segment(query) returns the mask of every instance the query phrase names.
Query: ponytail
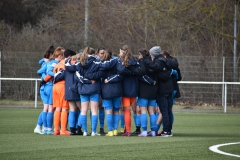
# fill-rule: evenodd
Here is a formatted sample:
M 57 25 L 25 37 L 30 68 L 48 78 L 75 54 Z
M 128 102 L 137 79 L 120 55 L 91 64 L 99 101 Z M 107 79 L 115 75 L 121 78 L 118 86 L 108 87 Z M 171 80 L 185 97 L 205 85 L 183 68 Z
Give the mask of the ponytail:
M 89 54 L 92 55 L 96 52 L 95 51 L 93 48 L 87 47 L 86 47 L 83 52 L 80 58 L 80 62 L 83 66 L 85 64 L 85 60 L 87 59 Z
M 124 54 L 121 58 L 122 61 L 124 66 L 127 67 L 130 65 L 128 61 L 130 59 L 132 59 L 132 52 L 130 50 L 128 45 L 123 45 L 125 46 L 122 46 L 121 50 L 125 51 L 124 52 Z

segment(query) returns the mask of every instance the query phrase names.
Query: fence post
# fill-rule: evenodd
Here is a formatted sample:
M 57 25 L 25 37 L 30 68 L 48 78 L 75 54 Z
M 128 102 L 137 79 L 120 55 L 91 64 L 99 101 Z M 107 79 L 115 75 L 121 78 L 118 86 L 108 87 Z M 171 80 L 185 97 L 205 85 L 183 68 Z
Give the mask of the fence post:
M 37 108 L 37 97 L 38 85 L 37 80 L 35 80 L 35 108 Z
M 2 63 L 1 58 L 1 50 L 0 52 L 0 78 L 1 78 L 1 74 L 2 68 L 1 70 L 2 66 L 1 68 L 1 61 Z M 1 79 L 0 81 L 0 97 L 2 97 L 1 94 L 2 96 L 1 91 Z
M 224 113 L 228 112 L 227 111 L 227 83 L 223 84 L 225 85 L 225 100 L 224 103 L 225 101 L 224 108 Z
M 226 81 L 225 80 L 225 57 L 223 57 L 223 73 L 222 82 Z M 222 105 L 223 107 L 225 103 L 224 100 L 224 84 L 222 84 Z

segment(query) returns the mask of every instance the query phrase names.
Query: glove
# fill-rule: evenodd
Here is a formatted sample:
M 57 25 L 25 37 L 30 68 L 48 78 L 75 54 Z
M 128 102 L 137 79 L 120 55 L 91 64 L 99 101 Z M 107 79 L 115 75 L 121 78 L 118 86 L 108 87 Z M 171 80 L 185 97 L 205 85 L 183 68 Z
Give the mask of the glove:
M 176 79 L 178 79 L 178 72 L 177 71 L 172 69 L 170 76 L 172 75 L 176 76 Z
M 45 84 L 47 83 L 43 80 L 40 82 L 40 87 L 44 85 Z

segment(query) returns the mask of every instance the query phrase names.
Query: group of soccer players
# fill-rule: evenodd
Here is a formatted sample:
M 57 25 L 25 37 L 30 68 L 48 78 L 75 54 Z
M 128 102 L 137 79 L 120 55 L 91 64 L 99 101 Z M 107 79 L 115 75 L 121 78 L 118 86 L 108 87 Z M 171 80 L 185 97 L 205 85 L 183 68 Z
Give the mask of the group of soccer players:
M 55 48 L 51 46 L 45 51 L 44 58 L 39 61 L 41 67 L 37 73 L 41 76 L 40 95 L 44 105 L 43 110 L 39 115 L 37 124 L 34 133 L 50 135 L 63 135 L 67 136 L 71 135 L 96 136 L 104 135 L 108 136 L 118 136 L 119 121 L 122 121 L 121 131 L 123 136 L 131 136 L 131 109 L 135 112 L 133 118 L 137 129 L 134 133 L 140 137 L 153 136 L 160 136 L 167 137 L 172 136 L 173 115 L 172 110 L 174 99 L 180 97 L 177 81 L 181 80 L 181 76 L 177 60 L 166 51 L 162 51 L 160 46 L 155 46 L 148 50 L 143 48 L 139 50 L 138 58 L 134 57 L 128 45 L 121 46 L 118 57 L 112 55 L 111 51 L 102 47 L 98 48 L 97 53 L 92 47 L 87 47 L 78 54 L 71 50 L 60 47 Z M 91 135 L 88 131 L 87 114 L 90 107 Z M 104 117 L 108 128 L 108 133 L 104 134 Z M 100 119 L 100 133 L 97 132 L 98 119 Z M 150 132 L 147 131 L 149 118 L 150 124 Z M 158 132 L 162 123 L 163 128 L 161 132 Z

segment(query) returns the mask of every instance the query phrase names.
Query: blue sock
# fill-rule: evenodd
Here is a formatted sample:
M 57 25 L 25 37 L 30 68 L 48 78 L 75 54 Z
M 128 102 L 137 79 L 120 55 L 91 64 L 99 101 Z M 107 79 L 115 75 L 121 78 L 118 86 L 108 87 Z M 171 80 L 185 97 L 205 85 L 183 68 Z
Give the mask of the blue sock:
M 81 115 L 79 116 L 80 122 L 81 126 L 82 125 L 84 132 L 87 132 L 87 116 L 85 115 Z M 79 122 L 79 121 L 78 120 L 78 122 Z
M 44 112 L 43 110 L 42 117 L 43 125 L 46 129 L 47 127 L 47 112 Z
M 43 124 L 42 116 L 43 112 L 43 110 L 39 115 L 37 123 L 39 126 L 42 126 Z
M 111 114 L 106 114 L 106 119 L 108 127 L 108 131 L 112 131 L 113 125 L 113 115 Z
M 140 120 L 141 115 L 136 115 L 136 125 L 137 127 L 141 127 L 141 118 Z
M 121 119 L 121 128 L 124 128 L 125 123 L 124 122 L 124 114 L 122 114 L 120 115 Z
M 155 132 L 158 132 L 160 128 L 160 125 L 158 124 L 156 124 Z
M 141 114 L 141 124 L 143 131 L 147 131 L 147 129 L 148 119 L 146 114 Z
M 74 128 L 75 128 L 76 124 L 75 126 L 76 123 L 76 119 L 75 121 L 76 117 L 75 116 L 76 112 L 72 111 L 70 111 L 69 113 L 68 124 L 69 122 L 69 127 Z
M 77 126 L 81 126 L 82 128 L 81 120 L 81 116 L 83 115 L 79 114 L 78 119 Z
M 118 130 L 119 119 L 119 115 L 117 114 L 113 116 L 114 123 L 113 126 L 114 130 Z
M 150 117 L 150 125 L 151 131 L 155 131 L 156 125 L 156 121 L 155 114 L 151 114 Z
M 53 122 L 53 112 L 48 112 L 47 115 L 47 126 L 48 128 L 52 128 Z
M 99 110 L 99 118 L 100 124 L 100 128 L 104 128 L 104 124 L 105 112 L 104 110 Z
M 78 117 L 80 116 L 81 112 L 82 111 L 78 110 L 75 112 L 75 128 L 79 127 L 78 126 Z
M 96 133 L 96 130 L 98 122 L 98 116 L 96 115 L 92 115 L 92 132 Z

